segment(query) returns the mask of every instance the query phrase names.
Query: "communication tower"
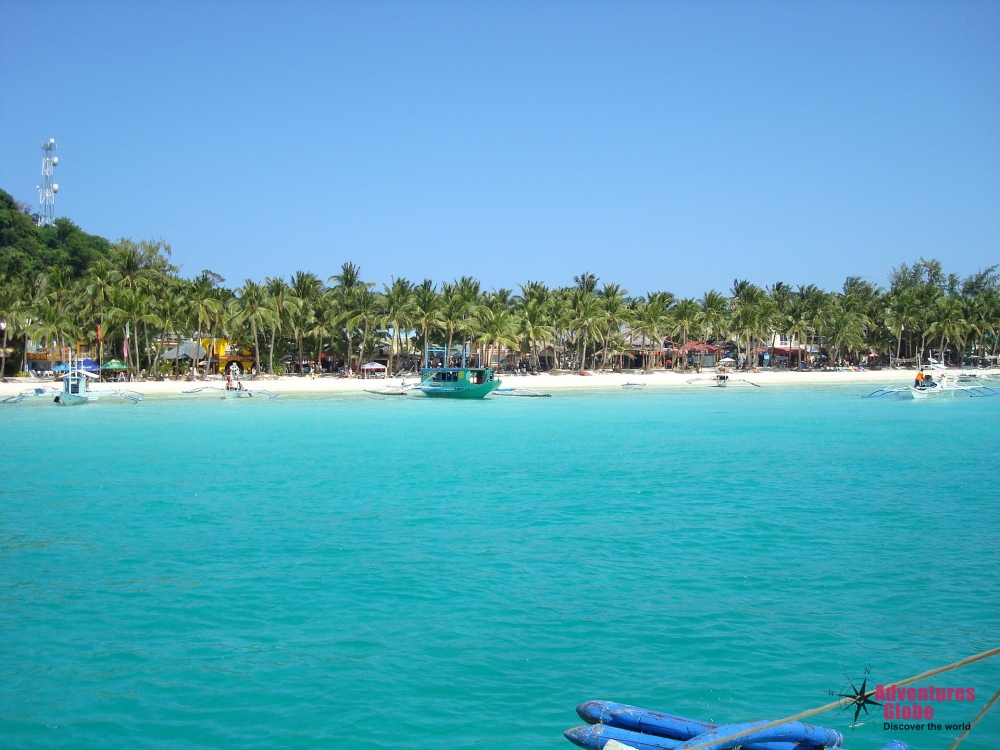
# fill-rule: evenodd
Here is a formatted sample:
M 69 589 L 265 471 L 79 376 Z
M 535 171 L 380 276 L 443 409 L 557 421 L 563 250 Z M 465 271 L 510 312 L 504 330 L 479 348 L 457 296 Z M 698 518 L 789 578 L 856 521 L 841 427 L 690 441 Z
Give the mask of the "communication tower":
M 39 215 L 37 221 L 38 226 L 54 225 L 55 211 L 55 195 L 58 191 L 58 184 L 53 181 L 54 169 L 58 163 L 58 158 L 54 153 L 57 148 L 55 138 L 42 142 L 42 183 L 37 187 L 39 192 Z

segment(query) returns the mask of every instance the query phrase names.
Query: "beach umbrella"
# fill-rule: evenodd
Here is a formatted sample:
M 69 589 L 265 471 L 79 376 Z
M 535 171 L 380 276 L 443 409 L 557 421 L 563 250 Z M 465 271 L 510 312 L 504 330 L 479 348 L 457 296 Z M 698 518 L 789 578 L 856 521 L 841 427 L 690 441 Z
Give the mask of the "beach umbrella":
M 78 369 L 84 370 L 90 372 L 97 372 L 99 368 L 96 362 L 95 362 L 89 358 L 85 358 L 78 363 Z
M 361 369 L 366 370 L 383 370 L 387 369 L 386 366 L 380 363 L 372 361 L 362 365 Z
M 101 366 L 100 370 L 111 371 L 118 371 L 129 370 L 128 366 L 124 364 L 120 361 L 116 359 L 112 359 Z
M 53 369 L 54 372 L 68 372 L 69 368 L 66 364 L 58 364 Z

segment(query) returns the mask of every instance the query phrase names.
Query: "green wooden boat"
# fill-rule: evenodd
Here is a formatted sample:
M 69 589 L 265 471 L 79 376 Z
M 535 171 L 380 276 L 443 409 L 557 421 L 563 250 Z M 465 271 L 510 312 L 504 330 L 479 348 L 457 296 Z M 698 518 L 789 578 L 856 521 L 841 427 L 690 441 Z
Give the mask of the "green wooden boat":
M 502 382 L 495 378 L 493 370 L 486 368 L 463 368 L 421 368 L 421 383 L 410 390 L 418 391 L 429 397 L 475 399 L 483 398 L 498 388 Z

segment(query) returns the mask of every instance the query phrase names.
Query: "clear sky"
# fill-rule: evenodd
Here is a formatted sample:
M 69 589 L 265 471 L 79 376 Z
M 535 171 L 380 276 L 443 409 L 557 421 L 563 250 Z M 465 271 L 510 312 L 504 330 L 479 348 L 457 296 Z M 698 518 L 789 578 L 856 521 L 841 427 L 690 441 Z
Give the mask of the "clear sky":
M 925 255 L 962 274 L 1000 261 L 1000 3 L 954 2 L 525 2 L 395 3 L 197 2 L 52 3 L 0 1 L 0 188 L 36 204 L 41 140 L 55 136 L 59 149 L 57 213 L 104 237 L 165 238 L 186 275 L 213 268 L 233 283 L 306 269 L 329 277 L 346 259 L 359 263 L 367 280 L 479 277 L 487 288 L 534 280 L 563 285 L 585 270 L 639 293 L 661 289 L 694 296 L 709 288 L 728 289 L 735 277 L 838 288 L 849 273 L 884 282 L 889 267 Z

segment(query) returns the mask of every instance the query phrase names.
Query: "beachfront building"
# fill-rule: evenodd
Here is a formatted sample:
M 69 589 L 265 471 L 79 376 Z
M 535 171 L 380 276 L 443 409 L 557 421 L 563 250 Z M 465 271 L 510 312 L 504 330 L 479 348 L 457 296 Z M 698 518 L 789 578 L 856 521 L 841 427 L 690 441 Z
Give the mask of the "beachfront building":
M 182 339 L 179 343 L 176 338 L 163 339 L 162 345 L 167 347 L 159 359 L 170 363 L 178 359 L 186 365 L 180 371 L 189 369 L 192 361 L 196 362 L 200 374 L 208 367 L 208 374 L 230 373 L 235 374 L 251 374 L 256 366 L 253 350 L 228 339 L 199 337 L 195 339 Z
M 691 341 L 678 348 L 675 354 L 684 358 L 685 364 L 699 367 L 708 368 L 715 367 L 717 363 L 724 355 L 724 348 L 699 341 Z
M 79 341 L 74 344 L 65 347 L 55 346 L 42 346 L 29 338 L 26 345 L 25 358 L 26 371 L 29 375 L 40 376 L 51 376 L 55 367 L 66 364 L 66 349 L 72 349 L 72 355 L 76 360 L 91 359 L 96 360 L 97 356 L 93 345 L 84 341 Z
M 771 339 L 752 349 L 753 366 L 762 367 L 799 368 L 801 363 L 807 366 L 811 363 L 817 362 L 820 355 L 819 347 L 796 340 L 792 341 L 786 334 L 775 333 Z

